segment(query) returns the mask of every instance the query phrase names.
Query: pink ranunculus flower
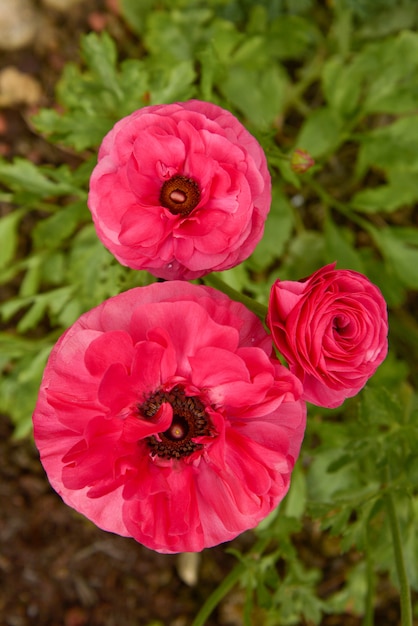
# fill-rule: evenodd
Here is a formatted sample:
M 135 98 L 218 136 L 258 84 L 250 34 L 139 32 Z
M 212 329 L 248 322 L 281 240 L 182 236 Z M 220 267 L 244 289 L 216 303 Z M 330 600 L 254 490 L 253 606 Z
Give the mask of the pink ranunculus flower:
M 272 354 L 272 342 L 258 318 L 245 307 L 213 289 L 175 281 L 133 289 L 112 298 L 82 316 L 58 341 L 47 364 L 34 414 L 34 435 L 49 481 L 66 502 L 105 530 L 134 538 L 148 547 L 164 553 L 199 550 L 224 542 L 257 525 L 279 503 L 288 490 L 291 473 L 299 452 L 305 428 L 306 404 L 301 400 L 302 384 Z
M 250 255 L 262 237 L 271 199 L 271 182 L 264 153 L 258 142 L 231 113 L 213 104 L 190 99 L 186 102 L 145 107 L 120 120 L 105 137 L 99 151 L 98 163 L 91 176 L 88 202 L 99 238 L 121 263 L 132 268 L 146 270 L 161 278 L 191 280 L 215 270 L 225 270 L 238 264 Z
M 276 281 L 272 286 L 268 309 L 267 324 L 272 334 L 274 343 L 289 364 L 291 370 L 302 382 L 304 389 L 303 398 L 316 405 L 331 408 L 341 405 L 346 398 L 356 395 L 386 357 L 388 348 L 387 338 L 388 324 L 386 303 L 379 289 L 364 275 L 350 270 L 335 270 L 335 263 L 320 269 L 303 281 Z

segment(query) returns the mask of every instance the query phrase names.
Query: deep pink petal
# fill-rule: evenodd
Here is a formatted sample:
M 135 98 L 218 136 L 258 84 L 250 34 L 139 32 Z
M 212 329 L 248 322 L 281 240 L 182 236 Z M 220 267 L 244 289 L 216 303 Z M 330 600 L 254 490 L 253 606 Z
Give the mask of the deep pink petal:
M 91 342 L 86 349 L 84 360 L 89 372 L 94 376 L 102 375 L 107 370 L 109 366 L 115 363 L 121 363 L 128 369 L 130 368 L 134 353 L 132 339 L 129 334 L 124 331 L 113 331 L 104 333 Z

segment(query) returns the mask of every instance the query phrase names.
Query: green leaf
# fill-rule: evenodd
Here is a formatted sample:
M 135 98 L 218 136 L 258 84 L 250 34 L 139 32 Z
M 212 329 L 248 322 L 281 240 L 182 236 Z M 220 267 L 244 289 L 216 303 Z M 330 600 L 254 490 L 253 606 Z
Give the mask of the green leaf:
M 219 273 L 220 278 L 228 285 L 237 291 L 241 292 L 247 289 L 249 281 L 247 273 L 245 269 L 245 264 L 240 264 L 228 270 L 225 270 Z
M 152 56 L 165 66 L 169 63 L 193 60 L 198 46 L 210 41 L 210 28 L 209 23 L 213 15 L 211 10 L 206 8 L 187 8 L 180 11 L 175 9 L 170 12 L 156 11 L 149 14 L 147 22 L 147 27 L 144 37 L 145 46 Z
M 100 112 L 96 116 L 88 115 L 81 111 L 70 111 L 63 116 L 54 110 L 43 109 L 32 119 L 38 131 L 48 136 L 49 140 L 52 142 L 62 143 L 81 151 L 87 148 L 98 146 L 107 132 L 111 129 L 115 121 L 106 117 L 100 116 Z
M 123 94 L 118 83 L 118 78 L 116 69 L 117 53 L 116 44 L 105 30 L 99 35 L 95 33 L 90 33 L 83 37 L 81 41 L 81 52 L 84 59 L 87 64 L 92 71 L 93 76 L 97 77 L 99 83 L 106 85 L 120 103 L 123 99 Z
M 74 288 L 73 300 L 78 303 L 73 305 L 73 310 L 78 310 L 79 314 L 98 305 L 106 299 L 132 287 L 147 284 L 154 281 L 146 271 L 133 271 L 119 264 L 98 239 L 93 224 L 88 224 L 74 236 L 70 252 L 66 257 L 67 268 L 66 279 Z M 59 314 L 62 318 L 63 311 Z
M 212 25 L 212 35 L 210 39 L 210 43 L 219 61 L 223 65 L 229 65 L 233 63 L 234 53 L 235 50 L 239 49 L 239 45 L 245 40 L 245 35 L 237 30 L 235 26 L 228 21 L 215 19 Z
M 313 458 L 307 477 L 307 496 L 309 500 L 325 503 L 329 503 L 335 507 L 336 506 L 337 494 L 343 491 L 350 491 L 357 482 L 355 470 L 355 465 L 344 464 L 339 470 L 331 475 L 329 469 L 332 464 L 340 460 L 343 455 L 342 449 L 331 449 L 327 450 L 323 450 Z
M 20 351 L 21 358 L 16 362 L 11 362 L 8 367 L 8 372 L 0 377 L 0 411 L 4 414 L 9 415 L 16 427 L 14 437 L 24 437 L 30 432 L 32 425 L 32 415 L 35 405 L 40 383 L 47 358 L 52 347 L 50 343 L 29 342 L 25 344 L 14 338 L 10 340 L 9 347 L 13 350 L 13 340 L 17 346 L 13 354 L 9 353 L 11 358 L 16 357 Z M 4 341 L 4 335 L 0 339 L 0 345 L 3 349 Z
M 301 468 L 300 464 L 297 463 L 292 473 L 291 486 L 284 503 L 286 516 L 300 520 L 305 513 L 307 496 L 306 478 L 304 473 Z
M 363 110 L 368 113 L 386 113 L 399 114 L 415 111 L 418 94 L 418 33 L 404 32 L 397 37 L 381 43 L 371 45 L 367 50 L 367 54 L 374 62 L 374 68 L 369 63 L 368 77 L 372 71 L 373 80 L 369 84 L 369 89 L 364 101 Z
M 363 189 L 356 193 L 351 200 L 351 205 L 357 210 L 366 213 L 389 213 L 403 206 L 411 205 L 418 201 L 418 180 L 417 173 L 412 171 L 390 169 L 388 177 L 390 182 L 386 185 L 381 185 L 377 187 Z
M 21 282 L 19 292 L 19 296 L 24 298 L 36 295 L 40 287 L 41 279 L 41 273 L 42 255 L 35 255 L 28 258 L 27 266 L 27 270 L 24 277 Z
M 262 131 L 270 129 L 283 110 L 288 81 L 285 73 L 277 64 L 271 64 L 260 70 L 238 65 L 230 66 L 219 86 L 225 98 L 246 116 L 248 120 Z
M 418 24 L 418 19 L 415 0 L 405 0 L 402 3 L 390 0 L 379 0 L 380 7 L 376 7 L 376 0 L 363 0 L 363 3 L 358 0 L 344 0 L 349 3 L 354 7 L 367 3 L 370 8 L 363 24 L 358 28 L 357 32 L 358 38 L 367 40 L 384 38 L 393 33 L 407 29 L 415 30 Z
M 377 229 L 372 229 L 372 236 L 385 259 L 390 265 L 393 272 L 402 284 L 409 288 L 418 290 L 418 230 L 411 228 L 405 228 L 387 227 L 379 230 Z
M 360 272 L 364 272 L 364 266 L 360 255 L 355 249 L 349 239 L 350 232 L 337 227 L 331 219 L 327 218 L 325 222 L 324 230 L 325 240 L 326 260 L 329 262 L 337 261 L 337 267 L 341 269 L 345 268 L 354 270 Z
M 418 92 L 418 34 L 410 32 L 405 32 L 382 42 L 372 43 L 365 47 L 348 64 L 343 57 L 332 57 L 325 65 L 322 76 L 324 92 L 328 102 L 339 114 L 349 117 L 361 110 L 363 114 L 378 113 L 403 113 L 415 111 Z
M 346 117 L 350 117 L 354 115 L 358 108 L 362 88 L 361 81 L 362 75 L 356 65 L 347 66 L 344 58 L 337 56 L 332 56 L 324 65 L 322 73 L 322 85 L 324 94 L 331 109 L 340 115 Z
M 281 267 L 278 273 L 281 280 L 299 280 L 308 276 L 324 264 L 325 248 L 324 236 L 314 231 L 304 231 L 296 236 L 291 242 L 285 256 Z
M 376 424 L 389 426 L 389 425 L 398 423 L 401 419 L 401 411 L 399 405 L 399 400 L 394 394 L 389 392 L 384 386 L 366 386 L 360 395 L 359 412 L 359 417 L 364 427 Z
M 265 229 L 263 237 L 257 246 L 250 259 L 252 264 L 259 270 L 266 268 L 276 259 L 280 258 L 284 250 L 285 245 L 289 239 L 294 225 L 294 216 L 292 207 L 285 196 L 282 192 L 279 186 L 275 185 L 272 191 L 272 198 L 271 209 L 265 224 Z
M 18 209 L 6 215 L 0 219 L 0 269 L 2 269 L 11 262 L 14 256 L 17 246 L 18 241 L 17 230 L 19 222 L 25 212 L 23 209 Z
M 89 222 L 91 218 L 85 201 L 81 201 L 59 209 L 55 214 L 48 218 L 37 223 L 33 231 L 33 240 L 36 248 L 40 249 L 45 248 L 54 249 L 60 246 L 64 240 L 71 236 L 78 226 L 84 222 Z
M 123 94 L 123 102 L 120 106 L 118 116 L 120 118 L 130 114 L 145 104 L 148 96 L 148 92 L 150 88 L 149 83 L 149 74 L 147 66 L 144 62 L 133 59 L 127 59 L 121 63 L 118 79 L 120 87 Z
M 343 124 L 342 120 L 334 110 L 326 107 L 322 107 L 313 111 L 303 124 L 295 143 L 299 147 L 307 151 L 315 158 L 323 157 L 336 149 L 342 140 Z
M 66 194 L 74 193 L 75 189 L 73 185 L 66 183 L 56 182 L 52 180 L 48 168 L 41 168 L 30 161 L 22 158 L 17 158 L 11 163 L 0 162 L 0 181 L 15 191 L 20 192 L 24 191 L 39 198 L 54 197 Z
M 155 3 L 155 0 L 142 0 L 139 2 L 136 0 L 120 0 L 120 9 L 123 17 L 128 23 L 136 34 L 142 36 L 145 29 L 147 15 L 153 7 Z
M 120 118 L 127 115 L 144 104 L 148 94 L 148 71 L 143 61 L 129 59 L 122 63 L 118 70 L 116 63 L 116 47 L 108 34 L 97 35 L 93 33 L 82 38 L 82 52 L 87 67 L 83 72 L 73 64 L 67 64 L 57 87 L 57 97 L 64 111 L 61 113 L 52 109 L 41 110 L 33 119 L 36 128 L 50 137 L 51 141 L 61 142 L 80 151 L 100 144 L 103 137 Z
M 270 56 L 281 60 L 298 59 L 305 57 L 321 39 L 321 34 L 319 29 L 313 20 L 295 15 L 281 15 L 272 22 L 267 34 L 267 40 Z
M 418 173 L 418 152 L 416 148 L 418 141 L 418 115 L 407 116 L 403 117 L 386 126 L 381 127 L 360 136 L 360 147 L 358 159 L 356 166 L 357 175 L 362 177 L 370 167 L 380 168 L 386 172 L 392 170 L 402 170 Z
M 406 287 L 400 282 L 391 265 L 381 259 L 377 259 L 370 248 L 362 248 L 360 250 L 365 268 L 365 273 L 373 283 L 374 283 L 380 288 L 385 299 L 389 307 L 399 307 L 405 302 L 406 296 Z
M 178 62 L 172 67 L 165 68 L 152 73 L 150 80 L 150 98 L 151 104 L 156 104 L 167 103 L 190 99 L 194 94 L 194 89 L 193 85 L 196 75 L 194 65 L 191 61 Z

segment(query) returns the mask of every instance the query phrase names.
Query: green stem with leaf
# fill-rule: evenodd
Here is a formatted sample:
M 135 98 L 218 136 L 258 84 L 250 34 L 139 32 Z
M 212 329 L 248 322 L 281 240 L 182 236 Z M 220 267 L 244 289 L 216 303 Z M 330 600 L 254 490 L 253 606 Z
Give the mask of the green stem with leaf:
M 208 618 L 221 601 L 233 587 L 237 584 L 247 568 L 246 562 L 242 561 L 236 565 L 223 581 L 208 598 L 202 607 L 192 623 L 191 626 L 204 626 Z M 255 558 L 261 556 L 269 544 L 269 539 L 262 538 L 257 541 L 250 553 Z

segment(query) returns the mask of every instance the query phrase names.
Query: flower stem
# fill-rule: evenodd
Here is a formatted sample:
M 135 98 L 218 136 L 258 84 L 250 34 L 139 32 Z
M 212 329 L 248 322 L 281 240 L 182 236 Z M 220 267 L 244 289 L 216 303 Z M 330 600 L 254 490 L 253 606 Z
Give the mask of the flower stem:
M 236 290 L 223 281 L 219 276 L 214 273 L 212 273 L 205 276 L 203 279 L 206 284 L 215 288 L 227 295 L 234 300 L 242 303 L 264 321 L 267 314 L 267 307 L 252 298 L 241 293 Z
M 192 623 L 191 626 L 203 626 L 210 615 L 226 594 L 231 590 L 241 577 L 245 570 L 245 566 L 243 563 L 239 563 L 229 574 L 208 598 L 202 607 Z
M 232 570 L 223 581 L 208 598 L 196 616 L 191 626 L 204 626 L 208 618 L 216 607 L 225 596 L 232 589 L 242 576 L 246 569 L 246 564 L 243 562 L 239 562 Z M 263 539 L 259 539 L 256 543 L 251 551 L 252 555 L 257 556 L 261 555 L 267 547 L 269 540 Z
M 402 544 L 400 528 L 393 495 L 389 489 L 386 493 L 385 498 L 393 544 L 396 568 L 399 582 L 400 590 L 401 618 L 401 622 L 402 626 L 413 626 L 412 615 L 412 609 L 410 589 L 407 575 L 403 549 Z M 387 467 L 387 483 L 389 483 L 389 470 Z
M 370 528 L 368 524 L 366 531 L 366 573 L 367 589 L 365 601 L 365 612 L 362 626 L 374 626 L 374 602 L 375 580 L 372 558 L 370 543 Z

